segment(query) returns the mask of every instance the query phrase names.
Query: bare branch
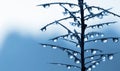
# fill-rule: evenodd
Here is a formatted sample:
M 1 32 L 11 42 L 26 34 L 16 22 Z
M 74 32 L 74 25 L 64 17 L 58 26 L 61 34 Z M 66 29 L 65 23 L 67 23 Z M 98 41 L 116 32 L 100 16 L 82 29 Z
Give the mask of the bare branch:
M 78 26 L 80 26 L 81 25 L 79 20 L 77 18 L 73 13 L 74 12 L 69 11 L 67 8 L 62 5 L 61 6 L 66 10 L 64 11 L 68 11 L 71 17 L 73 17 L 75 23 L 77 21 L 78 22 Z
M 118 53 L 119 52 L 114 52 L 116 53 L 110 53 L 98 54 L 85 57 L 85 59 L 92 58 L 90 57 L 95 57 L 99 56 L 100 57 L 110 55 L 114 55 Z
M 77 4 L 64 2 L 55 2 L 53 3 L 47 3 L 38 5 L 36 6 L 41 6 L 45 7 L 47 5 L 55 5 L 56 4 L 61 6 L 62 5 L 69 5 L 70 7 L 73 6 L 79 6 Z
M 58 65 L 62 66 L 60 65 L 65 66 L 69 69 L 72 67 L 75 68 L 81 68 L 81 67 L 74 65 L 61 63 L 49 63 L 51 64 Z
M 92 40 L 85 41 L 85 43 L 88 42 L 98 42 L 96 41 L 100 40 L 104 43 L 105 43 L 109 40 L 107 39 L 112 39 L 114 43 L 115 42 L 118 42 L 120 37 L 108 37 L 104 38 L 100 38 Z
M 61 21 L 73 18 L 74 17 L 65 17 L 67 18 L 63 18 L 55 21 L 48 24 L 42 28 L 41 27 L 42 32 L 44 29 L 45 31 L 47 27 L 53 24 L 56 24 Z M 79 18 L 78 16 L 77 18 Z
M 91 49 L 86 49 L 83 51 L 88 52 L 90 50 L 92 54 L 96 54 L 97 52 L 97 51 L 101 53 L 102 52 L 104 52 L 102 50 L 93 48 L 89 48 Z
M 94 8 L 99 10 L 103 10 L 103 11 L 113 15 L 119 17 L 120 17 L 120 15 L 116 14 L 105 9 L 100 7 L 94 6 L 90 6 L 84 9 L 90 8 Z
M 93 13 L 89 13 L 91 14 L 87 15 L 84 17 L 86 21 L 87 20 L 95 17 L 101 18 L 100 19 L 104 18 L 102 17 L 107 15 L 105 14 L 106 12 L 107 11 L 111 9 L 112 8 L 105 10 L 104 10 L 101 12 L 95 14 Z M 92 8 L 91 6 L 90 8 Z
M 97 28 L 101 28 L 105 25 L 107 25 L 107 26 L 118 22 L 114 21 L 113 22 L 109 22 L 97 24 L 88 26 L 87 28 L 93 28 L 93 29 L 97 27 Z
M 40 45 L 44 46 L 42 47 L 46 46 L 49 46 L 53 48 L 53 49 L 56 48 L 54 49 L 58 48 L 66 52 L 67 51 L 69 51 L 79 53 L 78 51 L 71 49 L 63 47 L 57 45 L 47 44 L 40 43 Z

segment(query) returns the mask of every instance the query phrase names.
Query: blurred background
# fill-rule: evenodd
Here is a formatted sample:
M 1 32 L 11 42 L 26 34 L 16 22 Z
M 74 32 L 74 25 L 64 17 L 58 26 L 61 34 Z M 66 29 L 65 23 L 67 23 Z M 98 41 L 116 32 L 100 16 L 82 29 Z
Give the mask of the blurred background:
M 61 51 L 57 50 L 53 50 L 49 48 L 43 48 L 38 44 L 41 42 L 45 43 L 49 43 L 48 39 L 49 39 L 59 34 L 64 33 L 64 30 L 60 28 L 59 29 L 56 25 L 50 26 L 46 32 L 42 32 L 41 33 L 40 28 L 53 21 L 63 17 L 61 8 L 57 6 L 52 6 L 49 8 L 45 9 L 42 7 L 35 6 L 37 5 L 54 1 L 54 0 L 50 1 L 52 0 L 0 0 L 0 70 L 3 71 L 75 71 L 79 69 L 75 69 L 68 70 L 64 67 L 60 66 L 61 67 L 57 66 L 51 65 L 48 63 L 53 62 L 65 62 L 69 63 L 70 61 L 67 57 L 65 53 Z M 120 15 L 120 1 L 118 0 L 113 1 L 107 0 L 104 1 L 100 0 L 91 0 L 87 2 L 91 5 L 96 5 L 105 8 L 105 9 L 112 8 L 110 11 Z M 92 71 L 102 71 L 100 70 L 107 71 L 119 71 L 120 67 L 120 54 L 116 54 L 114 60 L 110 61 L 103 62 L 95 69 Z M 117 23 L 111 26 L 103 28 L 102 31 L 103 32 L 107 34 L 104 36 L 120 36 L 120 18 L 115 17 L 110 15 L 109 17 L 105 18 L 105 20 L 99 22 L 110 21 L 118 21 Z M 99 46 L 99 48 L 103 49 L 108 52 L 116 52 L 120 50 L 120 42 L 117 43 L 117 44 L 110 42 L 109 42 L 106 44 L 98 43 L 94 45 L 93 46 L 94 43 L 89 44 L 86 46 L 94 47 Z M 89 22 L 93 23 L 98 22 L 98 19 L 96 22 L 94 19 Z M 60 1 L 67 2 L 67 0 L 62 0 Z M 75 0 L 74 0 L 70 2 L 75 2 Z M 62 41 L 61 44 L 63 44 Z

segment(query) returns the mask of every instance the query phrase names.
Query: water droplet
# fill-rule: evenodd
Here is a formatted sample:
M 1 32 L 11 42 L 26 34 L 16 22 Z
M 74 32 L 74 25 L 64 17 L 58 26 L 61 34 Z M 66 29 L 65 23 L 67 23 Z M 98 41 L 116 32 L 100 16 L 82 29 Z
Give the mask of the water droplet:
M 72 54 L 76 56 L 79 54 L 75 52 Z
M 96 66 L 94 65 L 92 65 L 92 68 L 96 68 Z
M 78 48 L 80 48 L 80 45 L 78 44 L 75 46 Z
M 97 26 L 99 29 L 103 28 L 103 25 L 99 25 Z
M 110 23 L 106 23 L 107 26 L 112 25 Z
M 99 40 L 94 40 L 94 42 L 97 42 Z
M 46 47 L 48 46 L 44 44 L 41 46 Z
M 100 36 L 98 35 L 100 34 L 95 34 L 96 37 Z
M 88 71 L 92 71 L 92 68 L 90 67 L 86 70 Z
M 88 7 L 88 10 L 91 11 L 92 11 L 92 7 Z
M 46 8 L 50 7 L 50 4 L 44 4 L 43 7 Z
M 96 62 L 95 65 L 99 65 L 99 62 Z
M 63 36 L 64 39 L 67 39 L 69 37 L 67 36 Z
M 53 39 L 53 42 L 57 42 L 59 40 L 57 39 Z
M 95 57 L 91 57 L 89 58 L 93 60 L 94 58 Z
M 97 53 L 97 51 L 95 50 L 91 50 L 91 52 L 93 55 Z
M 91 38 L 94 38 L 94 35 L 90 35 Z
M 89 50 L 85 50 L 85 52 L 89 52 Z
M 94 29 L 97 27 L 95 26 L 90 27 L 93 29 Z
M 108 59 L 111 60 L 113 60 L 113 55 L 111 53 L 109 56 L 108 54 Z
M 84 41 L 87 41 L 89 39 L 86 37 L 85 36 Z
M 66 11 L 62 13 L 64 14 L 62 15 L 65 15 L 65 17 L 68 13 L 68 11 Z
M 44 32 L 45 30 L 46 32 L 46 27 L 45 27 L 40 30 Z
M 118 42 L 119 40 L 119 38 L 113 38 L 113 42 Z
M 58 4 L 61 6 L 66 4 L 60 3 Z
M 71 39 L 74 40 L 76 38 L 72 35 L 71 34 Z
M 104 18 L 103 17 L 102 13 L 100 13 L 97 17 L 100 19 Z
M 67 49 L 63 49 L 64 52 L 69 51 Z
M 106 57 L 104 55 L 100 56 L 102 57 L 102 61 L 106 61 Z
M 69 65 L 67 65 L 67 69 L 71 69 L 71 66 Z
M 77 64 L 81 63 L 80 62 L 80 60 L 76 59 L 75 62 Z
M 105 43 L 108 41 L 105 37 L 104 39 L 101 39 L 102 42 Z
M 72 59 L 74 58 L 73 55 L 69 55 L 69 58 Z
M 106 15 L 107 17 L 108 13 L 109 12 L 104 11 L 103 14 L 104 15 Z
M 58 64 L 56 65 L 61 66 L 63 64 Z
M 104 37 L 104 34 L 101 34 L 101 37 Z
M 73 26 L 76 26 L 77 24 L 78 23 L 71 22 L 69 23 Z
M 57 47 L 56 46 L 52 46 L 53 49 L 57 49 Z
M 60 22 L 56 21 L 53 23 L 57 24 Z
M 74 6 L 76 5 L 70 4 L 68 5 L 72 8 L 76 7 Z

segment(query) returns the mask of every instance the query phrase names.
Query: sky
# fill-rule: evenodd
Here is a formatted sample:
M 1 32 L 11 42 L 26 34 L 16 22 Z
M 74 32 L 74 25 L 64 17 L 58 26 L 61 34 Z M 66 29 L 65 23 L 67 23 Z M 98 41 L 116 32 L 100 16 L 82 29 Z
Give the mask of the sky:
M 54 29 L 50 29 L 49 27 L 49 30 L 45 32 L 41 32 L 40 29 L 42 27 L 48 23 L 53 21 L 57 19 L 62 16 L 60 8 L 57 6 L 53 6 L 50 8 L 45 9 L 42 7 L 37 7 L 36 5 L 43 3 L 49 2 L 53 2 L 50 0 L 0 0 L 0 35 L 0 68 L 1 66 L 0 70 L 3 71 L 49 71 L 49 70 L 53 71 L 57 71 L 66 70 L 65 68 L 49 65 L 48 63 L 52 61 L 60 61 L 60 59 L 59 58 L 62 58 L 63 61 L 67 62 L 63 56 L 64 56 L 64 53 L 61 52 L 59 53 L 48 48 L 42 49 L 44 48 L 40 48 L 40 45 L 37 44 L 40 42 L 46 42 L 51 36 L 56 35 L 56 32 L 62 33 L 63 31 L 59 29 L 54 31 Z M 111 11 L 116 13 L 120 15 L 119 0 L 114 1 L 104 0 L 106 1 L 99 0 L 93 1 L 95 0 L 92 0 L 87 3 L 97 5 L 106 8 L 113 8 Z M 120 61 L 116 62 L 120 57 L 116 57 L 116 59 L 112 62 L 108 62 L 108 65 L 106 64 L 107 62 L 102 65 L 98 66 L 97 71 L 101 71 L 101 69 L 105 69 L 105 71 L 113 71 L 113 69 L 120 69 L 118 66 L 120 65 Z M 119 34 L 120 27 L 119 29 L 120 23 L 119 18 L 111 16 L 109 16 L 111 17 L 105 20 L 114 20 L 118 21 L 118 23 L 112 26 L 112 30 L 106 30 L 106 34 L 107 33 L 111 35 L 111 31 L 116 35 L 114 36 L 118 35 L 119 37 L 120 33 Z M 68 1 L 62 0 L 60 0 L 66 2 Z M 57 57 L 59 54 L 59 57 L 58 59 Z M 54 26 L 53 26 L 53 27 L 57 28 Z M 115 65 L 115 67 L 112 66 Z M 118 46 L 120 45 L 115 45 Z

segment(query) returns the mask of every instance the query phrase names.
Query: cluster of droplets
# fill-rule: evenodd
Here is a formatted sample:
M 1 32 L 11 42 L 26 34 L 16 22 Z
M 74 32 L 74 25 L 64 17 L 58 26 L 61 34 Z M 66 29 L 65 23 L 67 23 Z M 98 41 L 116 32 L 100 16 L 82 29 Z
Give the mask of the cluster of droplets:
M 95 49 L 85 49 L 87 50 L 83 50 L 88 53 L 89 52 L 93 55 L 94 55 L 98 52 L 101 53 L 102 51 L 103 50 Z
M 106 58 L 110 59 L 108 60 L 113 60 L 114 56 L 113 54 L 106 54 L 108 55 L 103 55 L 101 56 L 102 60 L 102 61 L 106 61 Z
M 80 63 L 80 59 L 78 58 L 77 57 L 78 53 L 76 52 L 70 53 L 69 51 L 68 56 L 70 59 L 74 59 L 74 63 L 79 64 Z
M 99 40 L 104 43 L 107 43 L 109 39 L 113 39 L 111 40 L 116 43 L 119 42 L 119 37 L 110 37 L 106 38 L 100 38 L 92 40 L 85 41 L 87 42 L 91 42 L 91 41 L 96 42 L 100 41 Z
M 68 70 L 72 68 L 81 68 L 78 66 L 72 65 L 60 63 L 50 63 L 53 64 L 61 66 L 65 66 Z
M 88 39 L 88 37 L 92 38 L 100 36 L 103 37 L 105 35 L 103 33 L 95 32 L 91 32 L 85 35 L 85 41 L 89 40 Z
M 70 51 L 69 49 L 65 48 L 67 49 L 64 48 L 64 49 L 56 46 L 44 44 L 40 44 L 44 47 L 45 47 L 49 46 L 54 49 L 55 49 L 59 48 L 68 53 L 68 57 L 71 59 L 74 59 L 74 63 L 79 64 L 80 63 L 80 59 L 78 58 L 77 57 L 79 53 L 75 51 L 71 51 L 73 50 Z
M 104 38 L 100 40 L 104 43 L 107 43 L 108 41 L 108 39 L 106 38 Z M 113 42 L 117 43 L 119 40 L 119 38 L 112 38 Z
M 104 27 L 105 25 L 108 26 L 112 24 L 116 23 L 116 21 L 112 22 L 109 22 L 100 24 L 88 26 L 89 27 L 93 28 L 91 29 L 99 28 L 100 29 Z
M 113 56 L 114 58 L 113 54 L 109 54 L 105 55 L 101 55 L 101 59 L 97 60 L 99 61 L 95 61 L 94 62 L 93 57 L 92 58 L 93 61 L 91 61 L 91 65 L 85 69 L 88 71 L 92 71 L 92 69 L 96 68 L 96 66 L 100 64 L 101 61 L 104 61 L 102 62 L 106 61 L 106 58 L 110 59 L 108 60 L 113 60 Z
M 56 49 L 57 49 L 57 46 L 49 45 L 45 44 L 41 44 L 43 48 L 44 47 L 51 46 L 51 48 Z

